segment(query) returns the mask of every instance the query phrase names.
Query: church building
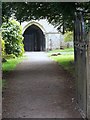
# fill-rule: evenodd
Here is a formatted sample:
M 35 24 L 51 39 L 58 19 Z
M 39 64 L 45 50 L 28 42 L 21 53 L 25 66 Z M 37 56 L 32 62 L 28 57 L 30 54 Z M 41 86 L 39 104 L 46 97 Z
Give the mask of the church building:
M 39 20 L 32 20 L 28 22 L 24 22 L 21 24 L 23 28 L 24 43 L 24 47 L 25 51 L 46 51 L 54 49 L 60 49 L 60 43 L 61 45 L 64 40 L 64 36 L 56 29 L 58 28 L 56 28 L 45 19 L 41 19 Z

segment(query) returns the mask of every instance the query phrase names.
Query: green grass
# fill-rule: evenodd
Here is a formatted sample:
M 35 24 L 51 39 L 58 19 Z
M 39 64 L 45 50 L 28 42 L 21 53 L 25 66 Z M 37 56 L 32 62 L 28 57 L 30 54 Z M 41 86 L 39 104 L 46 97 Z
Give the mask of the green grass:
M 74 49 L 72 48 L 68 49 L 60 50 L 55 50 L 48 52 L 48 56 L 53 60 L 57 62 L 60 66 L 62 66 L 63 69 L 68 71 L 69 72 L 73 75 L 74 75 L 74 52 L 73 54 Z M 50 56 L 54 53 L 58 53 L 59 51 L 61 54 L 62 55 L 54 56 Z
M 14 59 L 13 58 L 11 59 L 7 59 L 7 62 L 4 62 L 2 65 L 2 71 L 5 72 L 9 71 L 14 70 L 17 65 L 18 64 L 25 58 L 23 57 L 19 57 Z
M 66 48 L 64 49 L 58 49 L 50 51 L 48 51 L 48 53 L 52 53 L 61 52 L 74 52 L 74 48 Z
M 15 58 L 9 59 L 8 58 L 6 63 L 5 61 L 2 65 L 2 69 L 3 73 L 8 72 L 9 72 L 15 69 L 18 64 L 26 57 L 24 56 L 22 57 Z M 7 83 L 7 82 L 4 78 L 2 81 L 2 87 L 5 88 L 5 87 Z
M 74 74 L 74 56 L 72 55 L 61 55 L 57 56 L 52 56 L 51 58 L 55 61 L 59 63 L 59 65 L 60 65 L 66 70 L 73 74 Z

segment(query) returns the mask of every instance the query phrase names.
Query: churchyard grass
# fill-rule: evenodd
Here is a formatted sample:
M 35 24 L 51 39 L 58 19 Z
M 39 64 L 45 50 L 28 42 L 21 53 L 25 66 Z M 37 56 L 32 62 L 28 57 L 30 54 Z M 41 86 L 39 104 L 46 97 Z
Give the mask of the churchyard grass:
M 74 66 L 74 49 L 72 48 L 67 48 L 63 50 L 53 50 L 48 52 L 48 56 L 53 60 L 57 62 L 64 70 L 66 70 L 74 76 L 75 67 Z M 57 55 L 57 53 L 60 53 L 60 55 Z M 55 56 L 55 54 L 56 54 L 56 55 Z
M 7 59 L 7 62 L 4 62 L 2 65 L 2 71 L 5 72 L 9 71 L 14 70 L 17 65 L 18 64 L 25 58 L 23 57 L 17 57 L 19 58 L 11 59 Z
M 2 72 L 3 74 L 7 72 L 9 72 L 15 69 L 17 65 L 21 62 L 22 62 L 25 57 L 25 56 L 21 57 L 13 58 L 6 59 L 7 61 L 3 63 L 2 64 Z M 2 79 L 2 87 L 4 88 L 6 85 L 6 80 L 4 79 Z
M 74 52 L 74 48 L 67 48 L 63 49 L 59 49 L 48 51 L 48 53 L 52 53 L 61 52 Z

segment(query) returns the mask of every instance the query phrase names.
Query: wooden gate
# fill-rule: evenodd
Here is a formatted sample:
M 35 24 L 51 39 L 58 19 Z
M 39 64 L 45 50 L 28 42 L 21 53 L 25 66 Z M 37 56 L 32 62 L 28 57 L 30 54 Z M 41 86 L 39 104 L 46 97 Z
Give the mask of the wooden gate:
M 23 40 L 24 46 L 25 51 L 45 51 L 45 35 L 44 35 L 42 30 L 36 26 L 34 25 L 30 26 L 25 30 L 25 31 L 23 35 L 24 37 L 24 42 Z
M 75 22 L 74 26 L 75 24 L 74 35 L 74 52 L 75 56 L 76 76 L 76 98 L 78 105 L 80 109 L 80 111 L 83 116 L 83 117 L 88 118 L 88 117 L 90 113 L 88 111 L 88 79 L 89 73 L 88 75 L 88 70 L 90 67 L 88 67 L 88 51 L 89 47 L 88 42 L 89 41 L 87 35 L 88 37 L 88 35 L 85 28 L 86 28 L 85 25 L 86 27 L 85 23 L 84 18 L 81 12 L 77 12 L 75 15 Z M 90 91 L 90 88 L 89 89 Z

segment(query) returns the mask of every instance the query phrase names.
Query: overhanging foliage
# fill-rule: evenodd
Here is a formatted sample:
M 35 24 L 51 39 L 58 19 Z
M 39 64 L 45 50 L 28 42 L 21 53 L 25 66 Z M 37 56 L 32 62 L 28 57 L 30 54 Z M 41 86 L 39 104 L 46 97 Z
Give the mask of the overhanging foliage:
M 77 2 L 79 3 L 73 2 L 54 2 L 56 3 L 52 2 L 51 3 L 45 2 L 46 3 L 42 2 L 41 3 L 39 2 L 30 2 L 24 3 L 26 2 L 19 2 L 21 3 L 17 2 L 13 2 L 9 3 L 3 3 L 2 5 L 3 11 L 2 9 L 3 20 L 9 20 L 7 19 L 13 15 L 16 19 L 21 22 L 26 21 L 28 21 L 32 19 L 41 19 L 45 18 L 51 23 L 55 26 L 58 26 L 58 29 L 60 32 L 64 33 L 65 31 L 72 30 L 73 28 L 74 18 L 74 14 L 76 11 L 80 11 L 89 12 L 90 10 L 90 4 L 89 2 L 85 3 L 83 3 Z M 63 26 L 63 30 L 61 31 L 61 27 Z

